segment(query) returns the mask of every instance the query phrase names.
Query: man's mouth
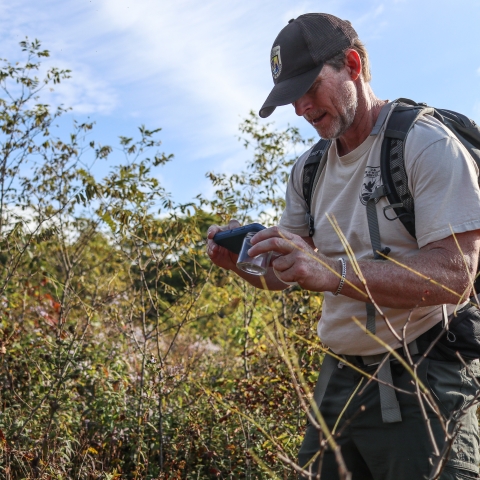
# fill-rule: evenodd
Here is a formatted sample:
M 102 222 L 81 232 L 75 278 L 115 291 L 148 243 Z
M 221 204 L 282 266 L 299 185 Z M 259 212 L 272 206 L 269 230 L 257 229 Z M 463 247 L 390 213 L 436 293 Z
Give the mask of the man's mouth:
M 315 117 L 311 117 L 309 116 L 308 120 L 314 127 L 319 124 L 326 115 L 326 113 L 321 113 L 323 114 L 316 115 Z

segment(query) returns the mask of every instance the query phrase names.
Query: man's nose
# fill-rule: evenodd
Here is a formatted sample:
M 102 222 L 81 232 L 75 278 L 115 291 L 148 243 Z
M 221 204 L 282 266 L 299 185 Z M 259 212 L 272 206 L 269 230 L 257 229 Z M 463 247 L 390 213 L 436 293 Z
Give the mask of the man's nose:
M 304 94 L 304 95 L 294 102 L 293 101 L 293 105 L 295 109 L 295 113 L 299 116 L 304 116 L 305 113 L 312 108 L 311 96 L 307 94 Z

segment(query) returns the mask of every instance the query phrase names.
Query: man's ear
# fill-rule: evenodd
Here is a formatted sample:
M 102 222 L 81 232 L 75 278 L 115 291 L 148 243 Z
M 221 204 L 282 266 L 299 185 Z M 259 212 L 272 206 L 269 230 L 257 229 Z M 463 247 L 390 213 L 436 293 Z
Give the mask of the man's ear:
M 361 74 L 362 68 L 362 62 L 360 57 L 357 51 L 353 49 L 348 49 L 345 54 L 345 66 L 350 75 L 351 79 L 355 82 Z

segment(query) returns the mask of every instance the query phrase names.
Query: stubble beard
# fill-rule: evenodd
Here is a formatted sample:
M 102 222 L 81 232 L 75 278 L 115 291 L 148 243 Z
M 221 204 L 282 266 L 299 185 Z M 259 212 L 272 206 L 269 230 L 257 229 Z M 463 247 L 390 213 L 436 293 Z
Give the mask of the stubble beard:
M 335 102 L 334 102 L 338 115 L 334 117 L 330 117 L 330 123 L 325 126 L 314 127 L 320 136 L 321 138 L 329 140 L 341 137 L 352 125 L 355 117 L 358 105 L 358 99 L 357 92 L 354 85 L 350 82 L 343 82 L 337 93 Z M 312 112 L 309 117 L 313 117 Z

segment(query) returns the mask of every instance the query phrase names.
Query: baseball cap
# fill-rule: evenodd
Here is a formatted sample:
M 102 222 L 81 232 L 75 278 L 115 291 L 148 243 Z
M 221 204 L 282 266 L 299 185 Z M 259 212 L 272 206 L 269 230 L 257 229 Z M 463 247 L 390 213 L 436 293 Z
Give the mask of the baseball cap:
M 325 61 L 333 57 L 352 45 L 354 41 L 358 36 L 349 21 L 343 20 L 329 14 L 319 13 L 308 13 L 291 20 L 281 31 L 275 40 L 272 47 L 270 61 L 274 86 L 259 112 L 260 117 L 265 118 L 269 116 L 277 106 L 286 105 L 293 102 L 305 94 L 309 89 L 322 69 Z

